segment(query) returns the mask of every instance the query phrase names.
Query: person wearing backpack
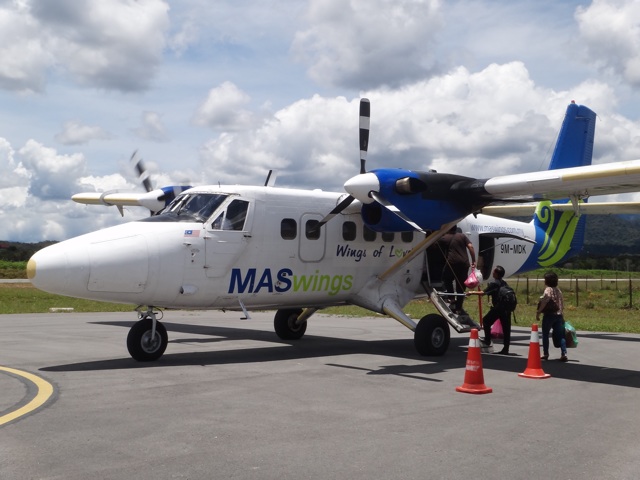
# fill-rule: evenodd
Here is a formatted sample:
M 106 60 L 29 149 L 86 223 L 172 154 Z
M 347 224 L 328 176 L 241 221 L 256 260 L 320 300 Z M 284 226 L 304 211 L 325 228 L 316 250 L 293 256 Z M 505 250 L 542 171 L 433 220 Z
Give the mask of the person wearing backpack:
M 501 266 L 496 266 L 492 273 L 492 279 L 486 289 L 483 290 L 482 295 L 491 295 L 491 307 L 489 311 L 483 318 L 484 339 L 482 341 L 484 347 L 491 347 L 491 327 L 498 319 L 501 323 L 504 337 L 502 350 L 494 353 L 505 355 L 509 355 L 510 340 L 511 334 L 511 314 L 515 306 L 515 297 L 513 291 L 503 279 L 506 270 Z M 512 300 L 507 300 L 508 295 L 512 297 Z
M 536 320 L 539 324 L 540 315 L 543 314 L 542 322 L 543 354 L 541 358 L 546 361 L 549 357 L 549 336 L 552 329 L 553 334 L 554 345 L 560 347 L 561 351 L 560 361 L 564 362 L 568 361 L 563 312 L 564 308 L 563 301 L 563 295 L 558 286 L 558 277 L 556 273 L 552 272 L 548 272 L 544 275 L 545 289 L 537 307 Z

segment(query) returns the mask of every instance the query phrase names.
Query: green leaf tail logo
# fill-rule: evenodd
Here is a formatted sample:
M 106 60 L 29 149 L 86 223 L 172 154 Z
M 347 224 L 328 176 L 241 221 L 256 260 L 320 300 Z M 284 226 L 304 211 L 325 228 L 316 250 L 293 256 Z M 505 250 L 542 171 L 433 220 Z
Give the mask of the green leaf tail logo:
M 551 208 L 551 201 L 544 201 L 539 203 L 535 213 L 541 226 L 544 230 L 544 240 L 539 252 L 537 261 L 540 266 L 545 267 L 551 266 L 562 260 L 571 248 L 571 244 L 575 233 L 579 218 L 573 211 L 558 212 Z

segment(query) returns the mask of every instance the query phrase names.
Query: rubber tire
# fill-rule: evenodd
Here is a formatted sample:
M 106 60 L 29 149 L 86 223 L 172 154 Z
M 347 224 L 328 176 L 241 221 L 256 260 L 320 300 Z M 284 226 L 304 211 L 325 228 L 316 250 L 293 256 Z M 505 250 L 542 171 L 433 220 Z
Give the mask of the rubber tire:
M 139 321 L 132 326 L 127 337 L 127 348 L 130 354 L 135 360 L 143 362 L 150 361 L 154 361 L 160 358 L 166 350 L 168 342 L 168 337 L 166 329 L 162 323 L 156 321 L 156 326 L 155 343 L 150 348 L 147 344 L 151 334 L 152 326 L 152 321 L 149 317 Z
M 286 340 L 297 340 L 303 337 L 306 331 L 307 325 L 306 321 L 299 326 L 295 326 L 295 321 L 302 312 L 302 309 L 281 309 L 276 312 L 274 319 L 274 329 L 279 338 Z
M 414 333 L 414 345 L 419 354 L 425 356 L 441 356 L 445 354 L 449 346 L 450 340 L 450 327 L 446 320 L 440 315 L 431 313 L 425 316 L 420 320 Z

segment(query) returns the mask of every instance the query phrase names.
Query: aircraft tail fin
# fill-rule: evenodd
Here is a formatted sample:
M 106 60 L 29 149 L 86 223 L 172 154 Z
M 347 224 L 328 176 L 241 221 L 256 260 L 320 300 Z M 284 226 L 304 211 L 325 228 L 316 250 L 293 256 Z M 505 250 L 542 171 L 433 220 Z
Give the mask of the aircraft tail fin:
M 560 262 L 565 261 L 579 253 L 584 245 L 586 226 L 586 215 L 578 216 L 574 209 L 559 211 L 550 208 L 551 201 L 539 202 L 533 217 L 533 222 L 536 228 L 536 241 L 540 246 L 536 260 L 539 267 L 550 267 Z M 596 117 L 596 113 L 584 106 L 571 102 L 568 107 L 549 166 L 549 170 L 591 165 L 593 152 Z M 568 203 L 570 199 L 564 199 L 553 203 Z
M 596 114 L 586 106 L 578 105 L 573 102 L 568 105 L 566 113 L 550 163 L 549 170 L 590 165 L 592 160 L 596 119 Z

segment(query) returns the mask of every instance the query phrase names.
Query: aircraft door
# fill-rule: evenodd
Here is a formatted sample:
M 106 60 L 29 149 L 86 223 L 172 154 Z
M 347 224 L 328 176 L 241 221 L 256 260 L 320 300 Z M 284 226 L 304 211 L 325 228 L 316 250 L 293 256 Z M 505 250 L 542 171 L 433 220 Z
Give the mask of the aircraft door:
M 302 261 L 309 262 L 317 262 L 323 259 L 325 254 L 325 244 L 326 236 L 325 234 L 326 228 L 313 229 L 323 218 L 321 214 L 308 214 L 302 215 L 300 223 L 300 233 L 299 256 Z
M 224 210 L 211 221 L 207 223 L 206 241 L 205 245 L 206 253 L 205 271 L 207 277 L 215 278 L 226 274 L 236 262 L 248 244 L 252 215 L 251 204 L 246 200 L 234 199 Z
M 481 270 L 482 275 L 485 280 L 491 279 L 492 272 L 495 254 L 495 237 L 491 235 L 487 235 L 479 234 L 479 249 L 477 257 L 477 268 Z

